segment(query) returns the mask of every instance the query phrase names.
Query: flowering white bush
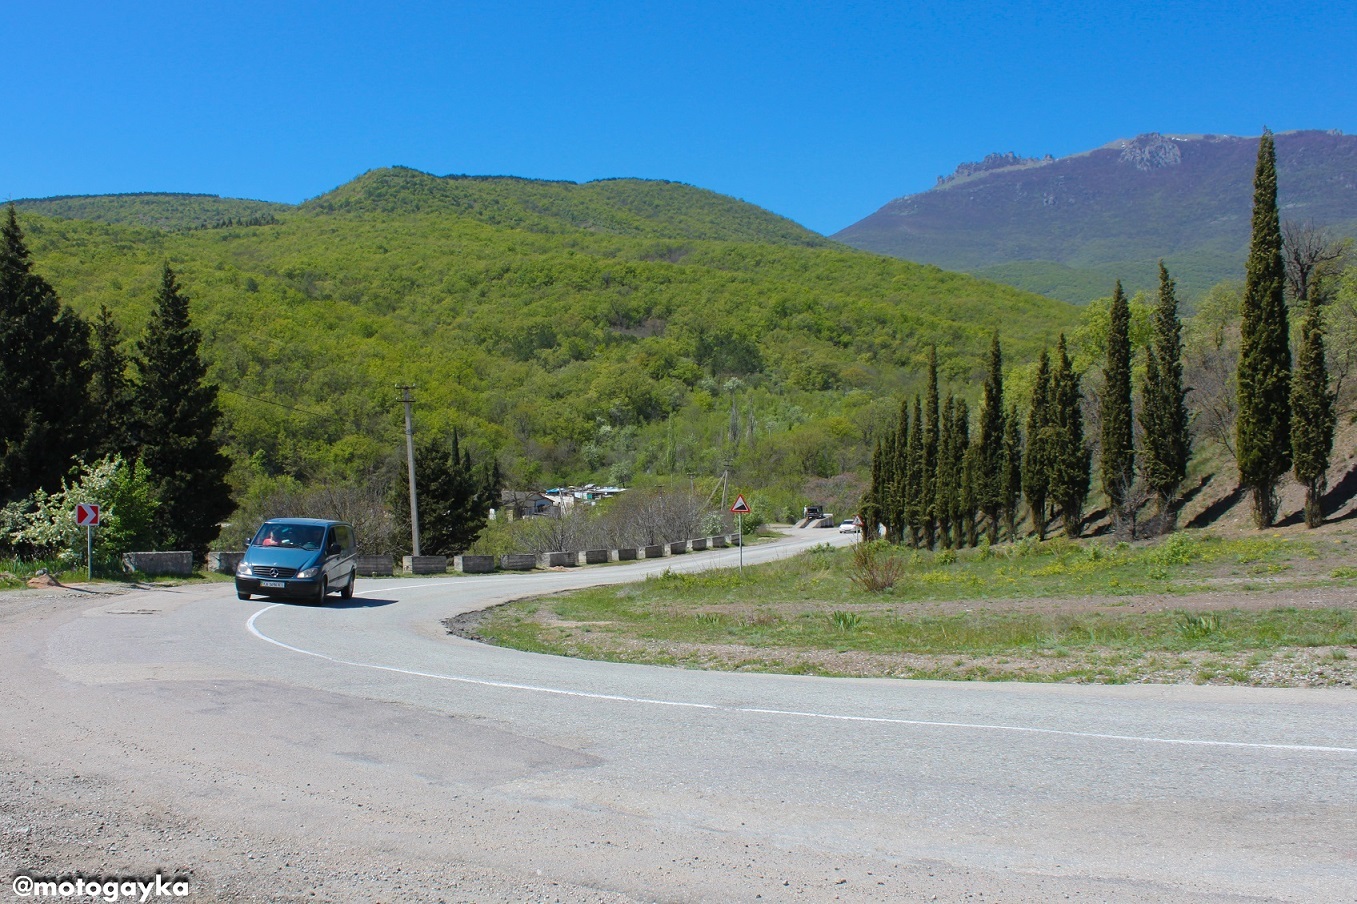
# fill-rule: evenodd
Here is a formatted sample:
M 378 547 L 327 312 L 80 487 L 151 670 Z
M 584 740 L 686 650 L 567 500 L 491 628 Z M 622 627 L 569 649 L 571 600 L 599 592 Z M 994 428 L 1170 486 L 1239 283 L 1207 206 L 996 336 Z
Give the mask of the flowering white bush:
M 96 504 L 100 506 L 100 526 L 94 529 L 95 559 L 115 559 L 128 550 L 154 548 L 156 501 L 148 470 L 139 462 L 130 464 L 115 455 L 91 464 L 79 463 L 79 477 L 72 485 L 63 480 L 62 489 L 49 494 L 41 489 L 22 502 L 9 504 L 0 513 L 0 528 L 10 546 L 29 550 L 36 555 L 55 558 L 65 566 L 85 561 L 86 529 L 76 524 L 75 511 L 77 504 Z

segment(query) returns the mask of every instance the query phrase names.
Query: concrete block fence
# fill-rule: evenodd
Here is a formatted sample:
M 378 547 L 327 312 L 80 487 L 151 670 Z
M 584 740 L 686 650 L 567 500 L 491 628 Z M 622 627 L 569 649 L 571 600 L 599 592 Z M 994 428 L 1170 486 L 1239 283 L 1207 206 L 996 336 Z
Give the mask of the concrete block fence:
M 357 574 L 365 576 L 392 576 L 394 572 L 394 565 L 392 555 L 361 555 L 356 557 L 356 568 Z
M 551 552 L 539 554 L 510 554 L 497 557 L 480 555 L 401 557 L 401 574 L 438 574 L 453 571 L 468 574 L 492 573 L 497 570 L 520 571 L 554 567 L 570 567 L 659 558 L 712 549 L 723 549 L 739 544 L 739 535 L 715 536 L 635 548 L 585 550 L 577 552 Z M 147 574 L 192 574 L 192 557 L 190 552 L 139 552 L 124 554 L 124 568 Z M 363 576 L 393 576 L 396 572 L 393 555 L 361 555 L 356 557 L 356 572 Z M 208 569 L 232 575 L 243 557 L 242 552 L 225 551 L 208 553 Z
M 234 574 L 244 556 L 242 551 L 224 551 L 222 552 L 209 552 L 207 556 L 207 568 L 211 571 L 224 574 Z
M 152 575 L 190 576 L 193 572 L 193 555 L 191 551 L 163 551 L 159 552 L 125 552 L 122 557 L 123 566 L 126 571 Z

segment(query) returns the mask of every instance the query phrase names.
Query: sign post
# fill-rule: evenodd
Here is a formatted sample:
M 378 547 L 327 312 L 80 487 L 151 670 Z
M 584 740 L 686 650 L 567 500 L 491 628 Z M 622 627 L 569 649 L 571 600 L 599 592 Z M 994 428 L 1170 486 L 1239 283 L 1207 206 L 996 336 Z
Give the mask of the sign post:
M 100 524 L 100 506 L 96 504 L 77 504 L 75 514 L 77 526 L 85 526 L 87 530 L 87 579 L 92 581 L 92 529 Z
M 752 512 L 750 507 L 742 494 L 739 494 L 730 510 L 737 515 L 737 532 L 739 552 L 739 566 L 741 578 L 743 576 L 743 541 L 742 518 L 743 514 Z

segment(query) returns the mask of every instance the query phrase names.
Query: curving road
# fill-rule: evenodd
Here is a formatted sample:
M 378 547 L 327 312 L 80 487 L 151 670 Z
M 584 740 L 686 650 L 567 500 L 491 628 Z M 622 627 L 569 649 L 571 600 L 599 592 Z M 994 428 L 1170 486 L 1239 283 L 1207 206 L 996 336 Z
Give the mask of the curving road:
M 444 634 L 440 619 L 505 600 L 590 584 L 626 582 L 661 567 L 694 569 L 734 565 L 734 550 L 550 574 L 362 581 L 358 598 L 320 608 L 237 601 L 228 584 L 117 593 L 15 594 L 0 600 L 0 864 L 6 873 L 132 875 L 171 871 L 191 877 L 195 900 L 478 901 L 1357 901 L 1357 695 L 1353 691 L 939 683 L 711 673 L 569 660 L 486 647 Z M 801 533 L 744 553 L 750 563 L 826 541 L 826 533 Z

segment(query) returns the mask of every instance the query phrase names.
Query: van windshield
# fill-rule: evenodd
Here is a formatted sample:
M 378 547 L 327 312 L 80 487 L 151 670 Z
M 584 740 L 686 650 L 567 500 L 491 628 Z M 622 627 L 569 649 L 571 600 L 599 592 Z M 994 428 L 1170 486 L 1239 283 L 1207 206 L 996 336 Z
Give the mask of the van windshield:
M 319 550 L 324 531 L 321 526 L 265 523 L 251 541 L 251 546 L 291 548 L 310 550 Z

